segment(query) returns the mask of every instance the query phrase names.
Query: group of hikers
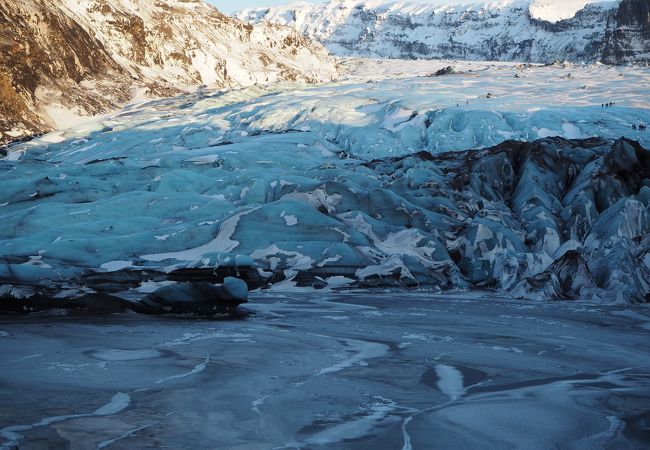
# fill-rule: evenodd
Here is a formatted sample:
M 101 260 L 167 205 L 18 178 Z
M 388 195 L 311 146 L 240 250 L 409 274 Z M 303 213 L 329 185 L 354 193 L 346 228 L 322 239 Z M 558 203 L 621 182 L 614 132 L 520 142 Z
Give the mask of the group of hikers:
M 645 131 L 647 127 L 647 125 L 642 123 L 637 126 L 636 124 L 633 124 L 632 127 L 634 130 Z M 605 103 L 601 104 L 601 109 L 612 107 L 616 106 L 616 102 L 607 102 L 609 103 Z

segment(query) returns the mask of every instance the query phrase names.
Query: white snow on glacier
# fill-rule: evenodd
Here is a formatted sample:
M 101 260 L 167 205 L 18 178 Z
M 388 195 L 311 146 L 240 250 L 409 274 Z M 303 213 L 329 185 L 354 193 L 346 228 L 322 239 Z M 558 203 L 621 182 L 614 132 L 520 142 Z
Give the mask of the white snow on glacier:
M 95 122 L 48 134 L 25 145 L 14 147 L 10 158 L 17 158 L 23 150 L 48 144 L 55 148 L 60 140 L 77 143 L 60 153 L 69 161 L 83 162 L 112 149 L 113 134 L 107 140 L 95 132 L 110 125 L 124 140 L 126 131 L 152 135 L 152 147 L 169 147 L 169 136 L 177 138 L 172 142 L 176 149 L 206 147 L 235 139 L 244 143 L 246 135 L 267 131 L 297 130 L 314 132 L 328 140 L 334 140 L 352 155 L 368 159 L 407 154 L 422 149 L 438 152 L 490 146 L 508 139 L 532 140 L 552 136 L 560 136 L 572 139 L 599 136 L 609 138 L 624 136 L 646 143 L 650 138 L 648 134 L 632 130 L 632 125 L 648 122 L 647 112 L 650 77 L 646 69 L 638 67 L 585 66 L 568 64 L 542 65 L 445 61 L 412 61 L 344 59 L 348 74 L 342 81 L 314 86 L 279 84 L 264 88 L 259 86 L 212 95 L 207 91 L 168 100 L 135 102 L 120 112 L 99 118 Z M 218 159 L 213 152 L 192 158 L 195 164 L 213 164 Z M 456 72 L 448 76 L 433 77 L 434 72 L 449 66 Z M 80 145 L 70 138 L 88 139 L 90 133 L 92 137 L 88 145 Z M 193 126 L 180 136 L 173 133 L 182 125 Z M 606 102 L 617 102 L 616 108 L 600 108 Z M 423 133 L 424 120 L 432 120 L 432 125 Z
M 533 276 L 546 269 L 554 260 L 583 243 L 560 242 L 549 211 L 521 209 L 532 224 L 501 223 L 485 209 L 486 218 L 473 222 L 462 236 L 454 234 L 465 219 L 454 198 L 431 198 L 429 207 L 409 193 L 445 176 L 440 169 L 422 167 L 407 159 L 394 173 L 401 191 L 394 191 L 371 163 L 376 159 L 408 155 L 425 149 L 433 154 L 492 146 L 510 139 L 529 141 L 548 136 L 617 139 L 624 135 L 650 148 L 650 135 L 631 126 L 650 122 L 650 71 L 639 67 L 619 68 L 600 66 L 555 65 L 545 66 L 481 63 L 346 60 L 348 74 L 342 81 L 314 86 L 288 83 L 226 91 L 204 90 L 174 98 L 133 103 L 122 111 L 12 147 L 0 166 L 0 216 L 5 226 L 0 232 L 0 277 L 13 280 L 74 279 L 92 269 L 98 273 L 128 270 L 171 271 L 225 267 L 253 267 L 262 278 L 278 272 L 289 281 L 307 270 L 322 270 L 323 281 L 339 286 L 358 279 L 398 275 L 401 283 L 419 283 L 426 271 L 443 274 L 449 284 L 461 289 L 484 276 L 497 277 L 499 286 L 511 288 L 525 262 L 525 276 Z M 642 201 L 630 199 L 627 206 L 617 207 L 610 215 L 626 214 L 620 222 L 621 235 L 633 240 L 645 230 L 648 212 Z M 455 249 L 490 260 L 490 268 L 467 268 L 462 276 L 448 253 Z M 539 243 L 522 257 L 524 239 Z M 154 280 L 144 280 L 137 292 L 149 291 Z M 449 75 L 431 76 L 435 71 L 453 65 Z M 598 234 L 588 248 L 595 248 L 605 234 Z M 515 203 L 530 201 L 522 192 Z

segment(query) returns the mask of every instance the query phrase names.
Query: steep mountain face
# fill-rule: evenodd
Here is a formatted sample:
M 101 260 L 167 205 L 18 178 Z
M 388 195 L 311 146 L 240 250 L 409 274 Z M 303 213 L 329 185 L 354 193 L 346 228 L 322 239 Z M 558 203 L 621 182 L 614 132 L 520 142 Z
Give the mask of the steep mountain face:
M 126 80 L 127 74 L 111 57 L 100 42 L 69 17 L 51 3 L 29 0 L 24 2 L 0 2 L 0 102 L 0 142 L 25 135 L 30 131 L 44 130 L 53 125 L 43 110 L 45 101 L 50 104 L 57 102 L 54 96 L 71 108 L 76 107 L 90 114 L 95 114 L 129 98 L 117 82 L 112 90 L 99 89 L 93 92 L 85 90 L 79 84 L 83 82 L 94 82 L 103 79 Z
M 332 75 L 321 63 L 328 58 L 324 49 L 289 29 L 275 25 L 252 26 L 226 16 L 201 0 L 90 0 L 62 0 L 69 15 L 95 36 L 133 77 L 177 85 L 195 85 L 238 86 L 282 80 L 320 81 Z
M 94 115 L 114 109 L 135 96 L 166 96 L 189 90 L 199 85 L 215 87 L 233 87 L 284 80 L 314 82 L 332 79 L 335 73 L 334 65 L 323 48 L 288 28 L 270 24 L 248 25 L 227 16 L 199 0 L 26 0 L 19 2 L 0 2 L 0 110 L 0 143 L 76 122 L 80 116 Z
M 438 6 L 409 3 L 390 3 L 362 0 L 332 0 L 323 4 L 304 4 L 244 10 L 235 16 L 252 24 L 264 21 L 292 26 L 305 35 L 319 40 L 333 53 L 395 58 L 436 58 L 482 60 L 523 61 L 547 63 L 554 61 L 595 62 L 612 53 L 606 60 L 612 64 L 639 60 L 647 47 L 647 14 L 648 2 L 643 0 L 627 0 L 618 8 L 618 2 L 595 3 L 584 0 L 515 0 L 471 5 L 449 6 Z M 620 49 L 604 54 L 606 43 Z M 611 30 L 618 27 L 619 31 L 615 33 Z
M 622 0 L 612 24 L 608 29 L 603 56 L 603 61 L 611 64 L 635 62 L 637 61 L 650 62 L 650 3 L 646 0 Z

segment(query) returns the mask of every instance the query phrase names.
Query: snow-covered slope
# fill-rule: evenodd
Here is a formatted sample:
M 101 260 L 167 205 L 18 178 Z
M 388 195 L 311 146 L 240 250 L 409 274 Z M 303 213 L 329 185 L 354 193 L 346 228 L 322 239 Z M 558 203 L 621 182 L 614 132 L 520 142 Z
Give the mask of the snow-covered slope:
M 245 279 L 251 288 L 280 283 L 279 288 L 357 286 L 419 286 L 443 289 L 492 288 L 504 294 L 538 298 L 595 298 L 606 302 L 647 301 L 650 287 L 650 133 L 631 126 L 650 122 L 649 69 L 631 66 L 624 74 L 609 66 L 483 64 L 465 63 L 444 76 L 430 76 L 448 62 L 364 61 L 346 81 L 314 86 L 287 83 L 222 92 L 203 90 L 175 98 L 138 103 L 112 116 L 12 147 L 6 159 L 0 161 L 0 218 L 0 282 L 33 285 L 50 292 L 78 286 L 126 296 L 140 296 L 163 283 L 185 280 L 221 281 L 228 275 Z M 617 101 L 617 107 L 602 107 L 604 101 Z
M 193 89 L 200 85 L 215 87 L 234 87 L 284 80 L 315 82 L 331 79 L 335 74 L 334 63 L 320 44 L 313 43 L 289 28 L 268 24 L 252 26 L 223 15 L 213 7 L 199 0 L 22 0 L 18 2 L 0 2 L 1 47 L 0 60 L 0 91 L 3 116 L 0 122 L 0 142 L 76 122 L 79 117 L 105 112 L 137 95 L 166 96 Z
M 293 4 L 268 8 L 245 9 L 236 14 L 238 18 L 253 23 L 265 21 L 292 26 L 305 35 L 321 41 L 333 54 L 399 58 L 435 58 L 540 62 L 567 61 L 592 63 L 601 60 L 607 31 L 616 27 L 616 13 L 620 1 L 570 0 L 504 0 L 473 4 L 442 6 L 403 2 L 394 3 L 380 0 L 331 0 L 321 4 Z M 639 0 L 624 0 L 623 3 L 635 2 Z M 636 60 L 633 53 L 628 60 Z
M 553 23 L 573 18 L 577 12 L 584 8 L 587 4 L 596 2 L 593 0 L 531 0 L 529 6 L 528 10 L 531 18 L 546 21 Z
M 181 86 L 205 85 L 223 87 L 243 86 L 280 80 L 295 80 L 312 82 L 330 79 L 333 73 L 326 54 L 321 47 L 296 34 L 288 28 L 265 24 L 253 27 L 223 15 L 214 8 L 201 0 L 59 0 L 63 5 L 63 10 L 103 44 L 116 61 L 134 77 Z

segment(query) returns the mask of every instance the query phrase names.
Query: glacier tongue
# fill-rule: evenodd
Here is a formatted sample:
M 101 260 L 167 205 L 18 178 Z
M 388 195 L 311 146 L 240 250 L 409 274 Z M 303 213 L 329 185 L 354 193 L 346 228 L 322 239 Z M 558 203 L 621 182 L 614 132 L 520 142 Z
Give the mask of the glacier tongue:
M 291 84 L 218 92 L 204 90 L 183 96 L 134 104 L 121 112 L 59 133 L 16 145 L 0 163 L 0 213 L 4 226 L 0 231 L 0 278 L 4 294 L 31 292 L 23 286 L 72 290 L 66 296 L 88 291 L 138 297 L 174 282 L 191 281 L 223 282 L 229 275 L 246 280 L 250 288 L 276 285 L 279 290 L 299 287 L 400 286 L 452 289 L 485 288 L 528 298 L 587 298 L 623 302 L 648 300 L 650 269 L 650 137 L 630 125 L 650 120 L 645 98 L 635 95 L 647 76 L 645 69 L 631 67 L 623 77 L 613 77 L 611 68 L 567 66 L 459 65 L 458 73 L 437 77 L 395 75 L 392 63 L 367 62 L 366 70 L 380 69 L 370 84 L 361 69 L 342 82 L 309 87 Z M 604 109 L 599 101 L 615 84 L 620 106 Z M 588 93 L 578 87 L 585 82 L 592 86 Z

